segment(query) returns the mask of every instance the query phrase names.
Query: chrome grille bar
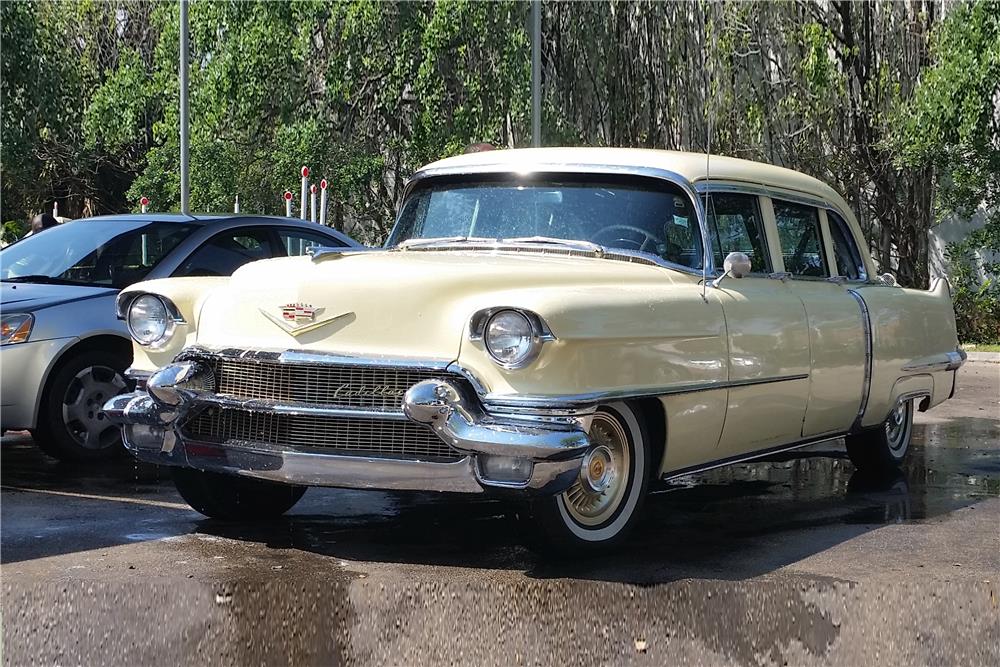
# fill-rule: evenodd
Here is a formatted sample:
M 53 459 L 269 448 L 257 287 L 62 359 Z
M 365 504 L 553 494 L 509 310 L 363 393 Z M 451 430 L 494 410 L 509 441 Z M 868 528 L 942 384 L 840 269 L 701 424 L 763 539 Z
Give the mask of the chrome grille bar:
M 227 408 L 210 407 L 201 411 L 188 420 L 182 427 L 185 436 L 201 442 L 224 444 L 229 442 L 254 443 L 318 450 L 361 456 L 374 456 L 441 461 L 457 461 L 462 456 L 446 444 L 429 428 L 413 422 L 313 415 L 283 414 Z

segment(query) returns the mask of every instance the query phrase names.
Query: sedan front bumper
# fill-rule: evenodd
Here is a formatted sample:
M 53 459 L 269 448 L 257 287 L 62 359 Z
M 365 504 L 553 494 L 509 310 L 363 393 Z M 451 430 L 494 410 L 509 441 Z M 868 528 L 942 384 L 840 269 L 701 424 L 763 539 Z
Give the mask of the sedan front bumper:
M 412 386 L 403 399 L 402 415 L 379 415 L 396 419 L 407 419 L 427 426 L 456 453 L 448 461 L 361 455 L 325 450 L 321 441 L 309 448 L 249 440 L 207 442 L 185 435 L 184 422 L 204 410 L 237 406 L 264 413 L 326 415 L 332 418 L 364 419 L 373 415 L 332 406 L 308 406 L 257 400 L 250 402 L 212 393 L 208 369 L 196 361 L 173 363 L 149 377 L 145 390 L 113 397 L 103 408 L 108 418 L 122 425 L 125 446 L 141 460 L 300 485 L 366 489 L 409 490 L 472 493 L 497 490 L 533 495 L 557 494 L 572 485 L 579 475 L 581 459 L 590 447 L 584 419 L 539 415 L 495 416 L 487 413 L 478 399 L 468 388 L 447 379 L 424 380 Z

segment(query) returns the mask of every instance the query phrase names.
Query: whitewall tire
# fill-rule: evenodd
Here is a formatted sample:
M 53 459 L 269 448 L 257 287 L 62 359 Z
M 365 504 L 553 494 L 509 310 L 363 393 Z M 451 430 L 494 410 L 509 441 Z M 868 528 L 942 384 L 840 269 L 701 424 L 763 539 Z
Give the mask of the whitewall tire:
M 649 436 L 641 412 L 624 401 L 600 406 L 593 416 L 590 431 L 592 446 L 583 460 L 579 477 L 568 490 L 556 496 L 538 499 L 532 505 L 532 519 L 536 524 L 540 547 L 567 554 L 597 551 L 616 545 L 625 538 L 636 523 L 647 491 L 651 465 Z

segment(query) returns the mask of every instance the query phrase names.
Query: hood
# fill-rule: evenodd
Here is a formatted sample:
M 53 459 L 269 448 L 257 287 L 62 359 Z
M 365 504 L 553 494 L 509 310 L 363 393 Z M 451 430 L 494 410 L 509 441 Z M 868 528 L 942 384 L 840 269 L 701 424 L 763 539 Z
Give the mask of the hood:
M 61 305 L 66 303 L 96 298 L 117 293 L 117 289 L 106 287 L 67 285 L 57 285 L 38 283 L 3 283 L 0 287 L 0 304 L 4 312 L 33 312 L 46 308 Z
M 585 298 L 596 291 L 619 290 L 624 283 L 668 283 L 674 273 L 663 268 L 614 260 L 532 253 L 453 251 L 377 251 L 328 257 L 313 262 L 308 256 L 252 262 L 237 271 L 226 286 L 212 292 L 203 304 L 198 317 L 197 344 L 215 348 L 278 349 L 300 348 L 353 355 L 448 360 L 456 359 L 472 315 L 479 309 L 504 306 L 530 308 L 542 315 L 574 296 Z

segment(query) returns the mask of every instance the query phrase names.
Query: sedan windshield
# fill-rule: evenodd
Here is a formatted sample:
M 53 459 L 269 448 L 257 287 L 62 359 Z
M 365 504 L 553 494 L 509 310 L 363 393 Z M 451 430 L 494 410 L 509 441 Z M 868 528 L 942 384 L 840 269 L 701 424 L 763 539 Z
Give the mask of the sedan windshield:
M 192 224 L 113 219 L 84 219 L 53 227 L 27 237 L 0 252 L 0 278 L 5 282 L 40 282 L 121 288 L 141 280 L 171 251 L 197 227 Z
M 697 219 L 688 199 L 679 188 L 663 181 L 630 177 L 626 180 L 518 182 L 503 181 L 483 182 L 435 183 L 419 188 L 407 198 L 387 246 L 431 248 L 435 238 L 448 245 L 485 241 L 559 245 L 561 240 L 576 248 L 594 244 L 610 249 L 619 249 L 649 253 L 675 264 L 696 269 L 702 266 L 702 244 Z

